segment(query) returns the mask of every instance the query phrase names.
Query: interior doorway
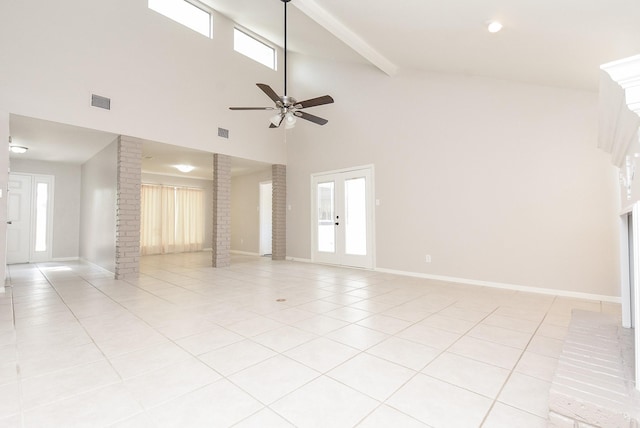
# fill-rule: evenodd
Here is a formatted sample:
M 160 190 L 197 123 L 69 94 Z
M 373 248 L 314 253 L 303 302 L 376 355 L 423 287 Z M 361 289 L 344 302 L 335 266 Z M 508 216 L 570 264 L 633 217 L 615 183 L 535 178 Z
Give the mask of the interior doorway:
M 261 256 L 271 255 L 272 253 L 272 181 L 262 182 L 259 184 L 260 188 L 259 195 L 259 224 L 260 222 L 259 230 L 260 236 L 259 251 Z
M 621 295 L 622 317 L 622 326 L 628 328 L 634 328 L 638 323 L 636 322 L 638 317 L 637 311 L 640 297 L 637 292 L 640 285 L 640 264 L 638 260 L 640 253 L 640 202 L 634 204 L 620 216 L 620 252 L 621 274 Z
M 634 226 L 634 214 L 629 212 L 627 220 L 628 239 L 627 243 L 628 247 L 628 261 L 629 265 L 628 272 L 629 276 L 628 281 L 629 287 L 629 313 L 627 317 L 629 320 L 629 327 L 634 328 L 636 327 L 635 322 L 635 303 L 636 282 L 635 273 L 636 267 L 637 237 Z
M 638 258 L 640 257 L 640 202 L 636 202 L 631 206 L 629 210 L 623 213 L 620 218 L 621 285 L 622 323 L 623 327 L 634 329 L 634 349 L 635 367 L 640 367 L 640 328 L 637 328 L 640 323 L 640 262 Z M 640 370 L 636 370 L 635 375 L 636 385 L 640 385 Z
M 20 173 L 9 173 L 9 179 L 7 201 L 7 264 L 13 264 L 49 261 L 52 256 L 52 234 L 53 212 L 54 176 Z

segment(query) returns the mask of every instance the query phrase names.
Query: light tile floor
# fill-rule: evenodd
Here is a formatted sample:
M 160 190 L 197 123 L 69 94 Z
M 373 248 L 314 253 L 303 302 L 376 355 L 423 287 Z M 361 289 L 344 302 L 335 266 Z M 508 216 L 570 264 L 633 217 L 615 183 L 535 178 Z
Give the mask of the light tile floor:
M 76 262 L 9 266 L 10 285 L 0 297 L 0 427 L 9 427 L 323 427 L 545 427 L 549 386 L 573 308 L 619 313 L 620 305 L 461 285 L 358 270 L 234 255 L 231 268 L 209 268 L 211 253 L 143 257 L 139 280 L 119 282 L 95 267 Z

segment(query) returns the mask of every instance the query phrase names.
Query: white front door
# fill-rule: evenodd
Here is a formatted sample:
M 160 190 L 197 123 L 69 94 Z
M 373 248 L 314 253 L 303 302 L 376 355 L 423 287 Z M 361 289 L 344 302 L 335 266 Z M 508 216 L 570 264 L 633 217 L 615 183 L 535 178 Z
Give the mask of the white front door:
M 312 209 L 312 260 L 316 262 L 372 269 L 374 265 L 373 250 L 373 167 L 366 167 L 350 170 L 345 170 L 324 174 L 316 174 L 312 176 L 312 192 L 313 196 Z
M 32 176 L 19 174 L 10 174 L 9 178 L 7 198 L 7 264 L 28 263 L 30 259 L 31 207 Z
M 7 209 L 7 264 L 11 264 L 46 261 L 51 259 L 53 199 L 53 193 L 54 177 L 45 175 L 10 173 L 9 178 Z

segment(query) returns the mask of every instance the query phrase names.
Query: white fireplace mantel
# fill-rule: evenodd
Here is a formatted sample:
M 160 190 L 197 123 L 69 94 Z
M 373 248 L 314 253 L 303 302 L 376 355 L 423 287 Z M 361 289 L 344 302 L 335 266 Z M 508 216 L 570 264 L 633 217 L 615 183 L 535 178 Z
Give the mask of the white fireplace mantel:
M 598 147 L 612 155 L 612 163 L 620 168 L 624 167 L 629 150 L 633 143 L 638 143 L 638 130 L 640 126 L 640 55 L 631 57 L 608 63 L 601 66 L 599 109 L 599 130 Z

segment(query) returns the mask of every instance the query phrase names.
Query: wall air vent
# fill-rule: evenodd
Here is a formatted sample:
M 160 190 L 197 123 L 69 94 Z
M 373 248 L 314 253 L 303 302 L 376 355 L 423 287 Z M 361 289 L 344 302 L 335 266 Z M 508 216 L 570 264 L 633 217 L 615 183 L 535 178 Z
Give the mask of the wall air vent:
M 110 101 L 112 101 L 108 98 L 93 94 L 92 93 L 91 102 L 91 106 L 101 108 L 108 110 L 110 110 Z
M 220 128 L 219 126 L 218 131 L 218 136 L 224 138 L 228 139 L 229 137 L 229 131 L 228 129 Z

